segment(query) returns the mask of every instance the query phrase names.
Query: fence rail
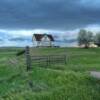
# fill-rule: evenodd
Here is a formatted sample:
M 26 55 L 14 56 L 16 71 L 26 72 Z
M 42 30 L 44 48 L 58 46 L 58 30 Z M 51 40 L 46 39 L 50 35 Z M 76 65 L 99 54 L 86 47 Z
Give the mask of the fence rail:
M 31 56 L 30 52 L 30 48 L 27 46 L 25 51 L 26 59 L 27 71 L 31 69 L 33 65 L 42 65 L 40 66 L 44 65 L 42 66 L 48 66 L 54 64 L 66 64 L 67 58 L 67 56 L 65 55 L 51 55 L 37 56 Z
M 49 55 L 47 56 L 32 56 L 31 58 L 31 62 L 36 63 L 40 63 L 40 64 L 44 62 L 46 63 L 46 65 L 56 64 L 59 63 L 60 64 L 65 63 L 66 65 L 66 56 L 64 55 L 51 55 L 53 56 Z

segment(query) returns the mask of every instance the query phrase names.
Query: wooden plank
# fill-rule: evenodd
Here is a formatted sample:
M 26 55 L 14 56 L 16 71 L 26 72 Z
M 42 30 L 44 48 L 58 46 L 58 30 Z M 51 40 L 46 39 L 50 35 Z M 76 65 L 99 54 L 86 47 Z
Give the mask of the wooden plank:
M 31 60 L 30 53 L 29 49 L 30 49 L 28 45 L 26 48 L 25 55 L 26 53 L 26 60 L 27 70 L 28 72 L 31 68 Z
M 58 64 L 56 63 L 62 64 L 66 64 L 66 55 L 51 55 L 47 56 L 31 56 L 31 59 L 33 63 L 37 63 L 41 64 L 45 63 L 47 66 L 53 64 Z

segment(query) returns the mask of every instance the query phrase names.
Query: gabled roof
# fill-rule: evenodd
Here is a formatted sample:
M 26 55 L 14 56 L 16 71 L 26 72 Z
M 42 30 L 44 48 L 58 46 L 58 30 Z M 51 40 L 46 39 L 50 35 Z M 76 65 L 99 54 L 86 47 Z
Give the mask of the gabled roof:
M 35 36 L 36 41 L 41 41 L 41 39 L 45 36 L 46 36 L 52 41 L 54 41 L 54 39 L 52 35 L 48 34 L 33 34 L 34 38 Z

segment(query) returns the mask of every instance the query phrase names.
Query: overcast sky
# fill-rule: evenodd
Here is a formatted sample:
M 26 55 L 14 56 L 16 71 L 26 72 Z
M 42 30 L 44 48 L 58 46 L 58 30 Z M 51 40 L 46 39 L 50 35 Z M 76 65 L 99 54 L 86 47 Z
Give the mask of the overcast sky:
M 20 42 L 20 46 L 24 46 L 28 44 L 32 44 L 31 40 L 33 32 L 38 32 L 42 33 L 45 32 L 52 33 L 56 38 L 56 35 L 59 35 L 60 39 L 65 38 L 65 40 L 74 39 L 77 37 L 77 34 L 80 28 L 84 28 L 90 30 L 91 30 L 94 32 L 98 32 L 100 29 L 100 0 L 0 0 L 0 46 L 19 46 L 19 42 Z

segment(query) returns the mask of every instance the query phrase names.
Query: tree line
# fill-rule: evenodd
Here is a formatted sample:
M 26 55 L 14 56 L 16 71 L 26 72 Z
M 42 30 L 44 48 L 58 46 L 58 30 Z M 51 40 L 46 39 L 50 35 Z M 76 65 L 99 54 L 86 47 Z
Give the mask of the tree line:
M 81 29 L 79 32 L 77 40 L 78 40 L 78 42 L 79 46 L 83 46 L 85 48 L 89 48 L 90 44 L 92 43 L 98 46 L 99 48 L 100 46 L 100 32 L 99 32 L 94 35 L 93 32 L 85 30 L 86 29 Z

